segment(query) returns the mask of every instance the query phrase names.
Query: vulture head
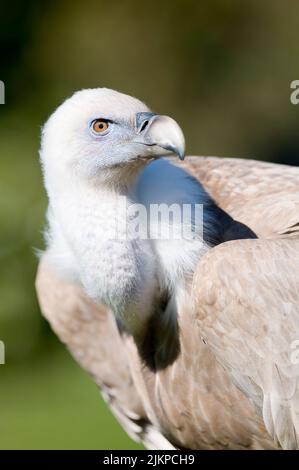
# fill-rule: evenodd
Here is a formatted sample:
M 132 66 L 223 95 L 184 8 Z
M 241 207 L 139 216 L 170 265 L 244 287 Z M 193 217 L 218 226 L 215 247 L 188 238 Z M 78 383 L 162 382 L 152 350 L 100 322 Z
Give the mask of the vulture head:
M 172 118 L 155 114 L 143 103 L 137 99 L 110 89 L 100 88 L 96 89 L 88 89 L 77 92 L 63 103 L 52 115 L 44 127 L 43 134 L 41 157 L 47 176 L 54 178 L 56 182 L 60 181 L 64 186 L 66 179 L 71 176 L 104 183 L 115 184 L 122 183 L 134 176 L 150 161 L 159 157 L 175 153 L 182 159 L 184 158 L 185 144 L 184 138 L 181 128 Z

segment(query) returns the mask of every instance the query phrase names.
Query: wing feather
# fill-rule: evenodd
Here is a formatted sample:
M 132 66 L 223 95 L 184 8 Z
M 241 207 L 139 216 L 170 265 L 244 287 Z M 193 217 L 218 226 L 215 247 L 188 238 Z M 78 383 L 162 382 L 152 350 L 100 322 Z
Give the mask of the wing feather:
M 200 333 L 222 365 L 230 374 L 235 384 L 255 403 L 263 417 L 269 433 L 284 448 L 293 449 L 299 446 L 299 364 L 292 361 L 292 346 L 299 337 L 299 239 L 260 240 L 242 240 L 225 243 L 211 250 L 202 260 L 194 277 L 192 294 L 194 302 L 194 313 Z
M 291 237 L 299 237 L 299 168 L 259 161 L 234 158 L 204 157 L 194 157 L 186 157 L 184 163 L 171 159 L 172 163 L 183 168 L 199 180 L 221 208 L 228 212 L 233 218 L 247 225 L 259 236 L 264 238 Z
M 90 373 L 101 390 L 102 395 L 116 417 L 131 438 L 151 449 L 174 449 L 171 443 L 149 421 L 140 397 L 134 385 L 126 355 L 126 351 L 118 331 L 114 317 L 111 312 L 102 306 L 98 306 L 87 297 L 79 286 L 62 280 L 50 267 L 45 261 L 41 260 L 38 271 L 36 282 L 36 287 L 42 312 L 62 342 L 66 344 L 71 353 L 84 370 Z

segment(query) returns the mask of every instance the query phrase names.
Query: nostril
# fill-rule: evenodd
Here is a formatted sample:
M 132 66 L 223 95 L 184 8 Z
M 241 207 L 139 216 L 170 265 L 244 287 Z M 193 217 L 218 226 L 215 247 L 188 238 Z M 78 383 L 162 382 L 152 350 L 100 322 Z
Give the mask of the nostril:
M 137 133 L 140 133 L 144 131 L 150 124 L 151 120 L 156 114 L 152 112 L 141 112 L 136 114 L 136 129 Z
M 147 119 L 142 125 L 140 129 L 140 132 L 144 131 L 147 126 L 149 122 Z

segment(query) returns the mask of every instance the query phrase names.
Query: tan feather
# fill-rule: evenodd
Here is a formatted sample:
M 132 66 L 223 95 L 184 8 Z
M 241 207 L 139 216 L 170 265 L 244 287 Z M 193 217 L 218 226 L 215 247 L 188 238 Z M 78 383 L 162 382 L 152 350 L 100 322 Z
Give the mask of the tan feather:
M 296 449 L 299 443 L 299 365 L 291 362 L 292 346 L 299 336 L 299 239 L 282 239 L 280 240 L 241 240 L 222 244 L 209 252 L 201 262 L 194 277 L 193 286 L 194 313 L 199 331 L 219 361 L 231 375 L 233 381 L 256 405 L 264 416 L 265 423 L 274 440 L 280 443 L 283 448 Z M 213 283 L 206 284 L 206 277 L 213 278 Z
M 68 283 L 62 279 L 42 260 L 37 273 L 36 285 L 39 301 L 43 314 L 62 342 L 66 344 L 73 356 L 84 369 L 89 372 L 101 389 L 104 398 L 111 408 L 114 414 L 129 435 L 137 441 L 141 441 L 150 449 L 160 448 L 161 444 L 164 448 L 173 448 L 159 432 L 153 428 L 148 419 L 141 400 L 136 391 L 126 358 L 127 353 L 118 332 L 114 317 L 109 310 L 92 302 L 77 285 Z

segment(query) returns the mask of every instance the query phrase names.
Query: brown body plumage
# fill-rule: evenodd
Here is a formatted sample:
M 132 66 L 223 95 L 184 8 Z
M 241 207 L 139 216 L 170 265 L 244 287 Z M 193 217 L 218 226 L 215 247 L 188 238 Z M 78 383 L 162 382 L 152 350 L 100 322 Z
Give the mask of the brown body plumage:
M 259 239 L 230 241 L 213 248 L 200 261 L 190 289 L 191 305 L 180 305 L 178 317 L 180 353 L 171 365 L 153 370 L 142 363 L 132 337 L 119 332 L 112 312 L 91 302 L 78 286 L 66 283 L 41 260 L 37 280 L 37 289 L 42 311 L 56 333 L 68 347 L 81 366 L 92 374 L 118 419 L 130 435 L 150 448 L 231 449 L 274 448 L 280 445 L 286 448 L 298 448 L 298 425 L 299 401 L 299 366 L 290 362 L 291 343 L 299 337 L 299 169 L 249 160 L 223 159 L 212 157 L 188 157 L 184 163 L 172 162 L 182 167 L 198 179 L 221 207 L 237 220 L 246 224 L 258 235 Z

